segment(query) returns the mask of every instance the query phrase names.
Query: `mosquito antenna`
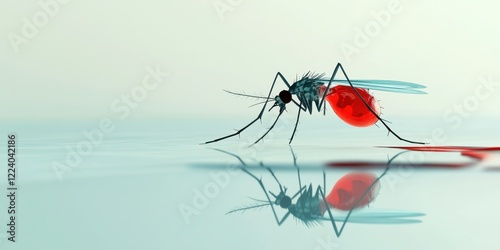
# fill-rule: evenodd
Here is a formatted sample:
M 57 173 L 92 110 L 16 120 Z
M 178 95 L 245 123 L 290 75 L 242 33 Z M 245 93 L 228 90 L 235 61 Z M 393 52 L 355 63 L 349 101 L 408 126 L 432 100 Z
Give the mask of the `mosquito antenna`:
M 248 198 L 258 202 L 266 202 L 267 204 L 268 201 L 256 199 L 251 197 L 248 197 Z
M 275 101 L 271 99 L 268 100 L 256 103 L 250 106 L 249 107 L 249 108 L 254 106 L 268 102 Z
M 257 208 L 261 208 L 265 206 L 269 206 L 270 204 L 266 202 L 265 204 L 256 204 L 248 206 L 241 207 L 236 209 L 234 209 L 226 213 L 226 215 L 229 214 L 237 212 L 244 212 L 248 210 Z
M 246 97 L 259 99 L 263 99 L 270 100 L 266 97 L 258 96 L 254 95 L 250 95 L 242 93 L 232 92 L 233 91 L 223 90 L 226 92 L 230 94 L 233 94 L 234 95 Z

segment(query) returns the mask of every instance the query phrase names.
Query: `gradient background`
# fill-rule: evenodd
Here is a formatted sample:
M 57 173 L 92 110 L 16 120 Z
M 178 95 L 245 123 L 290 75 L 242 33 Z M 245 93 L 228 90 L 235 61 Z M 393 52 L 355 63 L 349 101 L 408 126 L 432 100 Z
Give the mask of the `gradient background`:
M 105 1 L 71 1 L 66 5 L 62 5 L 58 13 L 25 44 L 20 45 L 17 54 L 6 36 L 11 32 L 21 33 L 24 17 L 31 19 L 41 8 L 36 1 L 1 1 L 2 23 L 0 31 L 5 36 L 1 45 L 3 90 L 0 97 L 5 104 L 0 109 L 1 119 L 48 120 L 94 119 L 108 115 L 110 102 L 142 79 L 145 66 L 158 63 L 171 74 L 168 81 L 150 95 L 133 118 L 162 118 L 244 114 L 256 113 L 238 105 L 226 105 L 235 99 L 221 89 L 266 93 L 276 72 L 280 71 L 291 80 L 310 70 L 330 74 L 337 62 L 343 63 L 349 75 L 355 79 L 394 79 L 426 84 L 431 95 L 421 98 L 382 93 L 380 99 L 389 104 L 398 103 L 385 111 L 389 114 L 441 114 L 446 110 L 463 101 L 479 83 L 478 78 L 491 76 L 498 81 L 497 66 L 500 62 L 498 18 L 496 1 L 483 1 L 473 4 L 467 1 L 400 1 L 400 13 L 392 15 L 390 22 L 358 53 L 346 58 L 341 49 L 343 43 L 353 45 L 357 27 L 362 30 L 375 19 L 370 13 L 387 10 L 389 1 L 316 1 L 312 2 L 266 1 L 232 1 L 237 5 L 220 16 L 212 4 L 221 3 L 231 7 L 224 1 L 146 1 L 141 2 Z M 473 115 L 490 115 L 498 110 L 500 99 L 493 97 L 483 101 Z
M 212 181 L 208 171 L 186 168 L 192 162 L 232 163 L 232 159 L 201 147 L 197 143 L 224 135 L 257 115 L 259 108 L 246 108 L 254 102 L 226 94 L 222 89 L 255 94 L 267 93 L 277 70 L 291 81 L 309 70 L 330 74 L 337 63 L 341 62 L 351 79 L 391 79 L 425 84 L 428 95 L 408 95 L 376 91 L 386 118 L 392 121 L 396 131 L 408 138 L 446 145 L 498 145 L 500 100 L 500 31 L 497 1 L 340 1 L 239 1 L 235 0 L 171 1 L 150 0 L 140 1 L 19 1 L 0 0 L 0 52 L 0 101 L 0 134 L 18 133 L 20 150 L 19 243 L 11 244 L 0 234 L 2 249 L 110 249 L 197 249 L 218 247 L 222 249 L 274 249 L 282 247 L 293 249 L 320 249 L 318 241 L 333 237 L 330 227 L 325 226 L 308 229 L 292 220 L 280 229 L 274 225 L 267 210 L 238 217 L 221 216 L 229 209 L 248 200 L 247 196 L 258 197 L 260 190 L 243 174 L 231 179 L 231 186 L 214 199 L 193 224 L 187 224 L 178 211 L 179 204 L 191 202 L 194 189 Z M 406 203 L 405 209 L 428 213 L 423 224 L 401 228 L 373 226 L 354 228 L 332 249 L 358 249 L 365 246 L 380 249 L 469 249 L 482 246 L 486 249 L 495 249 L 499 202 L 490 199 L 499 193 L 498 176 L 475 171 L 462 174 L 441 172 L 425 173 L 410 178 L 391 193 L 391 199 L 381 197 L 381 207 L 395 207 Z M 326 116 L 303 116 L 296 140 L 301 161 L 316 163 L 334 159 L 351 159 L 363 155 L 364 159 L 386 160 L 387 152 L 374 152 L 368 146 L 399 144 L 398 140 L 375 127 L 360 131 L 347 126 L 330 113 Z M 64 161 L 68 149 L 85 140 L 82 131 L 96 129 L 101 119 L 111 119 L 117 129 L 60 183 L 54 173 L 53 163 Z M 149 66 L 169 73 L 160 84 L 123 117 L 110 106 L 141 83 Z M 275 140 L 245 155 L 256 161 L 291 162 L 286 143 L 293 125 L 289 124 L 274 135 Z M 12 34 L 22 35 L 25 19 L 31 20 L 45 10 L 41 3 L 51 3 L 53 14 L 24 44 L 12 45 Z M 373 24 L 381 28 L 361 46 L 355 42 L 360 33 Z M 383 26 L 375 16 L 387 12 L 394 3 L 397 10 Z M 236 139 L 223 145 L 228 151 L 241 149 L 241 141 Z M 5 200 L 1 198 L 0 223 L 6 224 Z M 262 126 L 248 131 L 242 141 L 253 139 Z M 290 108 L 283 118 L 293 122 L 296 109 Z M 355 46 L 356 52 L 349 56 L 343 49 L 347 46 Z M 0 182 L 5 187 L 5 171 L 1 169 Z M 488 90 L 481 79 L 487 79 L 491 84 Z M 496 160 L 482 167 L 499 166 Z M 333 139 L 325 142 L 323 130 Z M 317 182 L 319 172 L 308 176 Z M 263 119 L 265 125 L 274 117 L 270 115 Z M 292 182 L 295 176 L 291 172 L 286 179 Z M 328 149 L 340 150 L 333 154 Z

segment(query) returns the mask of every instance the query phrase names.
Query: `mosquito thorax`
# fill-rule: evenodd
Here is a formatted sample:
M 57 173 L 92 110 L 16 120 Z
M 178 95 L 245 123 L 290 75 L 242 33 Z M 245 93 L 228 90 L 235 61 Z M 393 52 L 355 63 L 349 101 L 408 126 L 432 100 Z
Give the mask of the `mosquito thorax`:
M 285 208 L 285 209 L 289 207 L 290 207 L 292 201 L 290 197 L 289 196 L 286 196 L 282 197 L 282 198 L 279 205 L 281 206 L 279 207 Z
M 279 99 L 280 97 L 281 101 L 285 103 L 285 104 L 291 102 L 292 98 L 292 97 L 291 93 L 287 90 L 282 90 L 279 94 Z

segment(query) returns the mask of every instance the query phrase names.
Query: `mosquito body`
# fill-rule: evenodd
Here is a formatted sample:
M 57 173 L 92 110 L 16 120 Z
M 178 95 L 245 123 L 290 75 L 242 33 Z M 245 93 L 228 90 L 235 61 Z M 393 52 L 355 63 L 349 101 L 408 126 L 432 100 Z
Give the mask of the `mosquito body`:
M 291 215 L 301 221 L 307 226 L 311 226 L 326 221 L 330 221 L 337 238 L 341 235 L 347 222 L 351 216 L 352 212 L 371 190 L 387 172 L 392 161 L 404 152 L 399 153 L 388 161 L 385 171 L 371 184 L 357 201 L 353 205 L 351 210 L 342 218 L 334 218 L 330 207 L 325 197 L 326 179 L 325 171 L 323 169 L 323 187 L 318 185 L 315 192 L 311 183 L 308 187 L 302 185 L 300 174 L 300 170 L 296 163 L 296 158 L 293 152 L 294 162 L 297 171 L 299 191 L 291 196 L 287 195 L 287 188 L 282 185 L 271 168 L 265 166 L 261 164 L 273 177 L 277 183 L 280 189 L 277 195 L 272 192 L 267 190 L 262 180 L 249 171 L 245 162 L 237 155 L 218 149 L 214 149 L 216 150 L 236 157 L 242 165 L 241 170 L 257 181 L 266 196 L 266 200 L 261 200 L 253 199 L 260 203 L 231 210 L 226 214 L 245 211 L 251 209 L 270 206 L 277 224 L 280 226 Z M 378 216 L 361 218 L 357 222 L 363 222 L 363 219 L 370 224 L 376 221 L 380 222 L 385 220 L 390 224 L 390 220 L 399 220 L 399 223 L 414 222 L 410 220 L 401 219 L 401 217 L 409 217 L 420 216 L 423 214 L 417 213 L 406 213 L 404 214 L 378 214 Z M 275 205 L 287 210 L 284 216 L 280 219 L 276 212 Z M 339 230 L 335 221 L 342 221 L 342 225 Z M 269 194 L 274 197 L 274 201 L 270 198 Z M 325 211 L 329 215 L 325 218 Z
M 289 91 L 291 95 L 297 96 L 299 103 L 301 103 L 304 110 L 312 114 L 313 110 L 313 101 L 319 113 L 321 109 L 321 87 L 324 83 L 320 81 L 323 75 L 322 74 L 318 75 L 307 73 L 301 79 L 290 86 Z
M 312 222 L 318 222 L 324 220 L 324 214 L 326 206 L 327 206 L 322 199 L 321 192 L 321 188 L 318 186 L 313 196 L 313 188 L 311 183 L 309 187 L 302 192 L 295 204 L 293 204 L 288 207 L 288 211 L 295 217 L 302 221 L 304 224 L 308 225 Z
M 234 133 L 217 139 L 205 142 L 205 144 L 212 143 L 219 141 L 238 135 L 245 130 L 262 117 L 268 102 L 275 101 L 269 111 L 275 107 L 279 107 L 279 113 L 274 122 L 271 126 L 254 144 L 261 140 L 273 129 L 279 118 L 286 109 L 287 104 L 292 103 L 299 108 L 294 129 L 291 137 L 289 143 L 291 143 L 296 132 L 301 112 L 308 112 L 312 114 L 314 110 L 321 112 L 322 107 L 324 115 L 326 111 L 326 104 L 325 100 L 326 96 L 330 94 L 334 83 L 344 84 L 351 87 L 357 97 L 361 99 L 363 103 L 376 118 L 379 121 L 386 127 L 388 131 L 399 139 L 410 143 L 425 144 L 421 142 L 413 141 L 405 139 L 396 134 L 367 102 L 357 90 L 361 88 L 404 93 L 426 93 L 418 89 L 425 88 L 425 86 L 413 83 L 388 80 L 350 80 L 339 62 L 333 72 L 331 78 L 323 78 L 324 74 L 307 73 L 292 84 L 289 84 L 285 77 L 279 72 L 276 74 L 267 97 L 254 96 L 226 91 L 232 94 L 249 97 L 264 99 L 262 108 L 258 116 L 248 124 Z M 282 91 L 272 99 L 271 95 L 278 77 L 284 82 L 288 89 Z M 336 80 L 334 79 L 340 69 L 346 80 Z

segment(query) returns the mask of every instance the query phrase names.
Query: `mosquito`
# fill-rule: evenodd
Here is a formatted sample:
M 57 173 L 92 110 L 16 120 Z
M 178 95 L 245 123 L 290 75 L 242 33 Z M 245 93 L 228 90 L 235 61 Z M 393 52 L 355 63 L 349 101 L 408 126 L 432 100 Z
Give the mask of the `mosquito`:
M 354 204 L 352 208 L 343 219 L 341 227 L 337 227 L 336 221 L 340 220 L 339 218 L 335 219 L 325 197 L 326 189 L 326 175 L 323 168 L 323 188 L 319 184 L 314 192 L 312 184 L 302 186 L 300 174 L 300 170 L 296 162 L 296 157 L 292 149 L 292 153 L 294 160 L 294 165 L 297 171 L 299 190 L 291 196 L 287 194 L 288 189 L 282 185 L 275 174 L 272 169 L 261 164 L 260 166 L 266 168 L 279 186 L 279 190 L 276 194 L 267 190 L 261 178 L 256 176 L 247 169 L 247 164 L 238 155 L 219 149 L 214 149 L 216 150 L 236 157 L 242 165 L 241 170 L 257 181 L 266 197 L 266 200 L 253 199 L 260 203 L 250 206 L 234 209 L 225 214 L 228 214 L 267 206 L 271 207 L 274 217 L 278 226 L 282 225 L 290 215 L 298 219 L 307 226 L 311 226 L 326 221 L 330 221 L 337 237 L 341 236 L 347 222 L 350 218 L 353 211 L 364 198 L 387 172 L 393 160 L 405 152 L 401 152 L 388 160 L 386 168 L 382 174 L 377 178 L 374 181 Z M 401 217 L 412 217 L 424 215 L 420 213 L 396 213 L 392 214 L 380 214 L 370 217 L 358 218 L 358 222 L 363 222 L 363 218 L 367 223 L 373 223 L 379 221 L 389 220 L 387 223 L 394 223 L 417 222 L 409 220 L 397 219 Z M 275 205 L 287 210 L 284 216 L 280 219 L 276 212 Z M 325 208 L 328 214 L 328 218 L 324 217 Z M 274 200 L 273 202 L 269 195 L 273 196 Z
M 275 76 L 267 97 L 263 97 L 226 91 L 230 93 L 241 96 L 264 99 L 262 108 L 257 117 L 245 126 L 234 133 L 203 143 L 206 144 L 217 142 L 240 134 L 258 120 L 261 120 L 268 102 L 274 102 L 269 111 L 275 107 L 279 107 L 279 111 L 278 115 L 273 123 L 263 135 L 252 144 L 256 144 L 261 140 L 273 129 L 281 115 L 286 109 L 287 104 L 292 103 L 299 108 L 297 115 L 294 129 L 288 144 L 291 144 L 296 132 L 300 117 L 301 112 L 309 112 L 311 115 L 315 108 L 319 112 L 324 109 L 323 113 L 326 114 L 326 106 L 325 99 L 333 83 L 345 84 L 351 87 L 357 96 L 375 117 L 379 121 L 383 124 L 388 131 L 400 140 L 410 143 L 419 144 L 425 144 L 425 143 L 406 139 L 400 136 L 391 129 L 387 124 L 367 102 L 362 96 L 357 88 L 406 93 L 426 93 L 418 89 L 425 88 L 423 85 L 407 82 L 388 80 L 350 80 L 340 62 L 335 67 L 330 78 L 323 78 L 324 74 L 316 74 L 309 72 L 303 75 L 301 79 L 297 80 L 291 85 L 279 71 Z M 287 90 L 283 90 L 272 99 L 271 95 L 278 77 L 283 81 L 288 88 Z M 346 80 L 334 80 L 339 70 L 339 68 Z

